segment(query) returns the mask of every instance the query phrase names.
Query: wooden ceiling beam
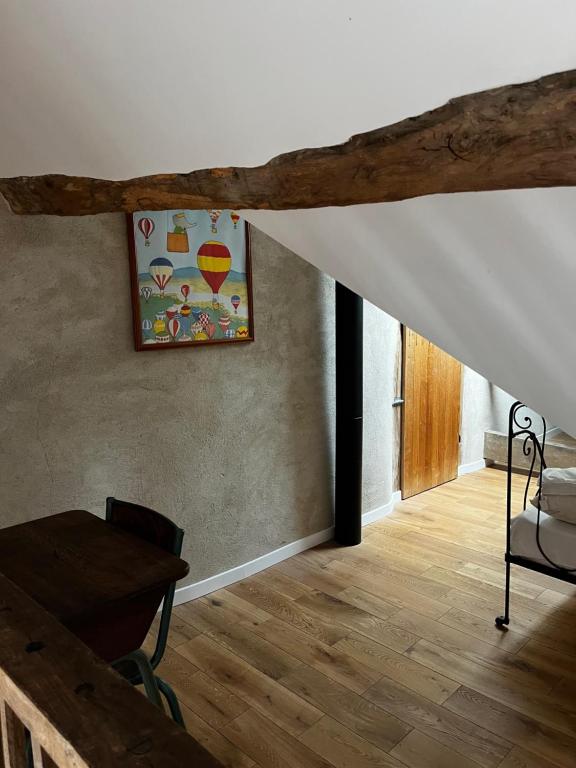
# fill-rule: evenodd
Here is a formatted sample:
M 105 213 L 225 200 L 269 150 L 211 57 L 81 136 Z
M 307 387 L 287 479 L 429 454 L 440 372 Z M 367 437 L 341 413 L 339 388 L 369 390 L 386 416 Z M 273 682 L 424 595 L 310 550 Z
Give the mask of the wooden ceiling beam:
M 431 194 L 576 185 L 576 70 L 546 76 L 533 82 L 501 87 L 453 99 L 444 106 L 386 127 L 354 136 L 345 143 L 331 147 L 304 149 L 281 155 L 261 166 L 217 168 L 178 174 L 163 174 L 119 181 L 57 175 L 7 178 L 0 179 L 0 191 L 15 214 L 81 215 L 142 210 L 223 208 L 230 209 L 297 209 L 396 201 Z

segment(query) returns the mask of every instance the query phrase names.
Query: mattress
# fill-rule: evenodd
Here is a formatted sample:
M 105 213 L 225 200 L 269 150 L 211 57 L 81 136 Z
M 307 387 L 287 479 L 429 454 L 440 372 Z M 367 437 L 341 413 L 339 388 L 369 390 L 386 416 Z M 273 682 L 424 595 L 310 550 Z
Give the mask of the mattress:
M 563 522 L 552 517 L 541 510 L 540 515 L 540 543 L 545 553 L 555 564 L 568 569 L 576 569 L 576 525 Z M 538 509 L 529 504 L 526 510 L 511 520 L 511 551 L 513 555 L 525 557 L 544 565 L 550 565 L 542 555 L 538 547 L 536 539 Z

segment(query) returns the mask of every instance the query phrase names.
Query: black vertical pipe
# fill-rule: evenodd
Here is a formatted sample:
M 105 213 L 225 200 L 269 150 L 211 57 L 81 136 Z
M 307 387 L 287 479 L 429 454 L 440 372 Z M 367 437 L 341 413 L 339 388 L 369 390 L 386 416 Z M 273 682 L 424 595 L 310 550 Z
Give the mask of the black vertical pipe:
M 363 298 L 336 282 L 335 320 L 336 332 L 336 428 L 335 539 L 340 545 L 351 546 L 361 543 L 362 486 L 363 386 Z

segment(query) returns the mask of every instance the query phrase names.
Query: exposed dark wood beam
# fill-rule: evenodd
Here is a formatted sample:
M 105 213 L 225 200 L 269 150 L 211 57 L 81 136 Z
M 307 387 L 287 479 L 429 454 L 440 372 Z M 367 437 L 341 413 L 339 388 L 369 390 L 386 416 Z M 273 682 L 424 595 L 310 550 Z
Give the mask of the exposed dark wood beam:
M 344 144 L 323 148 L 303 149 L 278 156 L 262 166 L 250 168 L 234 167 L 201 170 L 180 174 L 164 174 L 120 181 L 54 175 L 0 179 L 0 191 L 16 214 L 84 215 L 111 212 L 180 208 L 291 209 L 396 201 L 429 194 L 576 185 L 576 70 L 543 77 L 530 83 L 506 86 L 456 98 L 440 108 L 367 133 L 356 135 Z

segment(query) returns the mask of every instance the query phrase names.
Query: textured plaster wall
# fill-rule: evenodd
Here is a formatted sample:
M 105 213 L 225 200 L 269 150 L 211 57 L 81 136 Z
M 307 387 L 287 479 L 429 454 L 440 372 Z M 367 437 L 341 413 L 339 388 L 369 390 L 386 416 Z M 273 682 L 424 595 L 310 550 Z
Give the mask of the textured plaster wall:
M 486 430 L 496 430 L 507 433 L 508 429 L 508 414 L 511 404 L 517 399 L 491 383 L 472 369 L 464 367 L 463 372 L 461 411 L 461 440 L 460 463 L 465 464 L 476 462 L 484 457 L 484 434 Z M 529 409 L 525 411 L 526 415 L 538 416 Z
M 256 342 L 246 345 L 140 353 L 133 352 L 125 228 L 121 215 L 76 219 L 14 217 L 0 207 L 0 258 L 2 282 L 0 309 L 0 527 L 77 506 L 102 515 L 107 494 L 138 501 L 165 512 L 186 529 L 185 555 L 191 564 L 190 582 L 203 579 L 332 525 L 334 386 L 334 282 L 256 229 L 252 233 Z M 364 512 L 386 505 L 392 496 L 396 445 L 392 403 L 395 393 L 399 322 L 366 301 L 364 340 Z M 469 369 L 464 370 L 461 463 L 482 458 L 483 429 L 502 428 L 510 398 Z
M 364 428 L 363 451 L 363 510 L 367 512 L 387 504 L 391 498 L 393 490 L 393 471 L 397 447 L 395 437 L 394 411 L 392 404 L 396 391 L 395 364 L 400 342 L 399 322 L 375 306 L 366 301 L 364 305 Z
M 191 564 L 190 582 L 202 579 L 332 525 L 333 326 L 333 281 L 258 231 L 253 231 L 254 300 L 256 341 L 251 344 L 140 353 L 133 352 L 127 256 L 124 218 L 116 215 L 77 219 L 14 217 L 0 207 L 0 256 L 2 288 L 0 306 L 0 526 L 4 526 L 71 508 L 84 508 L 102 515 L 107 494 L 138 501 L 165 512 L 186 529 L 185 555 Z

